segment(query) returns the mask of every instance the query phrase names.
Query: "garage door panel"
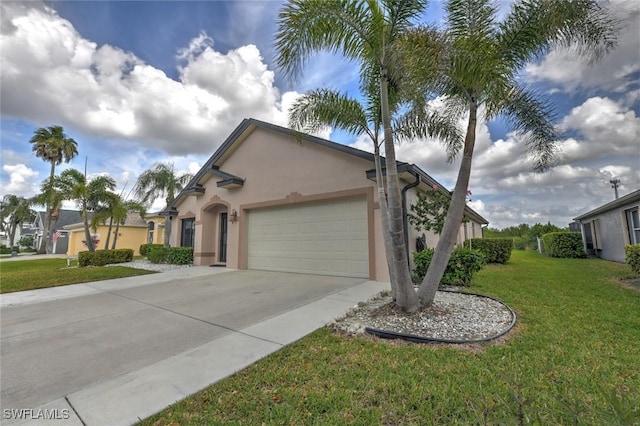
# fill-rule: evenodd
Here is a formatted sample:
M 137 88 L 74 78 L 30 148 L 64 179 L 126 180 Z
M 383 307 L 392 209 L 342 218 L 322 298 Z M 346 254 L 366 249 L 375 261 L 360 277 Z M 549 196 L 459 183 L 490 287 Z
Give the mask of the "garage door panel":
M 248 213 L 248 268 L 254 269 L 362 277 L 368 277 L 369 269 L 367 205 L 365 199 L 355 199 L 255 210 Z

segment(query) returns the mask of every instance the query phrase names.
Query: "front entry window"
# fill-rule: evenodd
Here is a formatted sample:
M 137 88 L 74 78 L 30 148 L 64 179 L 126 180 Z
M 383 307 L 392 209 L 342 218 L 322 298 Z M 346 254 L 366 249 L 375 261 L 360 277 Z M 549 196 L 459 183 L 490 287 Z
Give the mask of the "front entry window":
M 228 215 L 226 212 L 220 214 L 220 229 L 219 252 L 219 261 L 223 263 L 227 261 L 227 229 Z
M 182 219 L 181 244 L 182 247 L 194 247 L 195 222 L 195 218 L 190 218 L 188 219 Z

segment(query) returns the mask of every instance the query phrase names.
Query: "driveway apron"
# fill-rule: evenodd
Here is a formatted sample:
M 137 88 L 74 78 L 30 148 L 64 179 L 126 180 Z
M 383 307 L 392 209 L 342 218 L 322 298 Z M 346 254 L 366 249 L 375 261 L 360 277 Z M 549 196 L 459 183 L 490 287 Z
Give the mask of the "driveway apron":
M 224 273 L 182 278 L 151 284 L 126 286 L 120 281 L 87 284 L 93 293 L 72 297 L 13 306 L 3 306 L 1 310 L 1 403 L 3 409 L 32 409 L 82 389 L 158 362 L 295 309 L 365 282 L 361 279 L 256 271 L 229 271 Z

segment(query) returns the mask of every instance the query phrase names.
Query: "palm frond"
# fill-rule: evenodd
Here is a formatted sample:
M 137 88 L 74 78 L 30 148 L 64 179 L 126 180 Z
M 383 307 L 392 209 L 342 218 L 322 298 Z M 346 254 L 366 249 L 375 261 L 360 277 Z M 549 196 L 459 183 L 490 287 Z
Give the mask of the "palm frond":
M 341 54 L 350 59 L 358 59 L 374 45 L 373 34 L 366 33 L 369 12 L 366 2 L 360 1 L 337 0 L 328 2 L 321 0 L 293 0 L 284 5 L 279 14 L 278 27 L 275 38 L 278 55 L 276 62 L 278 67 L 291 77 L 299 76 L 305 63 L 314 52 L 327 51 Z
M 590 0 L 529 0 L 514 3 L 510 12 L 503 22 L 501 22 L 497 36 L 497 43 L 500 47 L 503 60 L 508 68 L 520 69 L 532 60 L 541 57 L 557 46 L 571 48 L 580 55 L 592 61 L 597 60 L 616 46 L 620 23 L 603 4 Z
M 516 132 L 524 137 L 533 161 L 535 170 L 544 171 L 552 165 L 558 151 L 557 145 L 558 133 L 554 125 L 555 117 L 554 111 L 550 104 L 541 100 L 532 92 L 515 86 L 512 91 L 508 94 L 508 98 L 502 101 L 503 105 L 500 109 Z
M 449 161 L 453 160 L 464 144 L 461 130 L 458 124 L 459 115 L 455 111 L 447 110 L 446 108 L 436 109 L 432 108 L 427 105 L 417 104 L 411 109 L 396 119 L 394 121 L 395 134 L 402 139 L 406 140 L 417 139 L 435 138 L 445 146 L 447 151 Z
M 290 109 L 290 126 L 297 130 L 312 132 L 318 131 L 327 126 L 341 129 L 353 134 L 369 133 L 367 116 L 360 103 L 344 94 L 327 89 L 319 89 L 308 92 L 297 100 Z

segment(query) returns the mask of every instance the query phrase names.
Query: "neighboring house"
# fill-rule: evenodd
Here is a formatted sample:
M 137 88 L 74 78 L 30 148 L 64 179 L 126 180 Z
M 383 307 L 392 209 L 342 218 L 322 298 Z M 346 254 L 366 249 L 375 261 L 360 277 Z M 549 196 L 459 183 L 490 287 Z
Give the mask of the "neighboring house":
M 373 154 L 253 119 L 245 119 L 232 133 L 163 214 L 171 221 L 171 246 L 194 246 L 194 265 L 222 264 L 232 268 L 283 271 L 389 280 L 384 248 Z M 419 190 L 426 191 L 439 184 L 414 164 L 398 163 L 405 201 L 405 212 Z M 465 238 L 482 237 L 482 225 L 489 223 L 468 207 L 465 214 L 471 221 L 460 228 L 459 243 Z M 414 251 L 415 239 L 423 233 L 409 230 L 407 250 Z M 438 238 L 429 234 L 426 246 L 434 246 Z
M 109 245 L 109 250 L 112 246 L 116 232 L 118 233 L 116 244 L 116 249 L 125 248 L 129 248 L 134 250 L 134 255 L 139 255 L 139 246 L 146 243 L 163 244 L 164 232 L 164 223 L 165 217 L 156 213 L 150 214 L 142 218 L 135 212 L 131 212 L 127 217 L 124 223 L 119 226 L 116 231 L 116 225 L 113 223 Z M 76 256 L 78 252 L 86 250 L 84 227 L 83 223 L 79 222 L 65 226 L 65 231 L 69 233 L 69 246 L 67 252 L 68 256 Z M 108 222 L 97 226 L 95 230 L 91 227 L 90 231 L 93 239 L 98 242 L 95 249 L 103 249 L 106 241 L 107 234 L 109 230 Z
M 69 231 L 65 227 L 71 224 L 77 223 L 82 221 L 82 216 L 81 211 L 60 209 L 57 212 L 57 219 L 53 228 L 54 232 L 59 231 L 60 235 L 53 244 L 52 253 L 57 254 L 66 254 L 69 244 Z M 40 246 L 40 242 L 44 233 L 45 212 L 37 212 L 36 220 L 31 229 L 32 229 L 34 238 L 34 247 L 37 248 Z M 89 218 L 91 217 L 92 213 L 89 213 Z
M 588 254 L 595 255 L 604 259 L 625 262 L 625 246 L 631 244 L 640 244 L 640 219 L 639 215 L 640 197 L 640 189 L 610 202 L 575 218 L 581 225 L 582 235 L 585 249 Z
M 117 231 L 116 249 L 128 248 L 134 250 L 134 255 L 139 255 L 139 249 L 140 245 L 148 242 L 150 224 L 136 212 L 130 212 L 125 221 L 118 226 L 116 231 L 116 224 L 112 224 L 111 234 L 109 241 L 109 249 L 111 249 Z M 69 245 L 66 253 L 70 256 L 75 256 L 81 251 L 87 250 L 84 226 L 82 222 L 65 226 L 65 230 L 69 233 Z M 96 229 L 90 228 L 91 236 L 96 243 L 95 249 L 104 249 L 107 236 L 109 232 L 108 221 L 103 224 L 98 225 Z M 155 229 L 156 222 L 152 221 Z M 154 218 L 158 215 L 150 215 Z

